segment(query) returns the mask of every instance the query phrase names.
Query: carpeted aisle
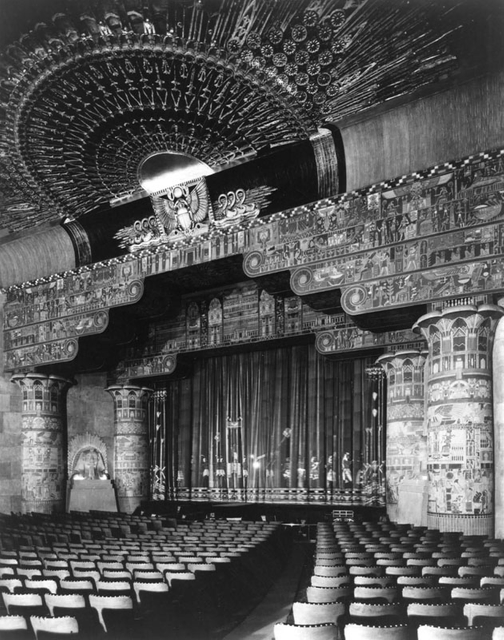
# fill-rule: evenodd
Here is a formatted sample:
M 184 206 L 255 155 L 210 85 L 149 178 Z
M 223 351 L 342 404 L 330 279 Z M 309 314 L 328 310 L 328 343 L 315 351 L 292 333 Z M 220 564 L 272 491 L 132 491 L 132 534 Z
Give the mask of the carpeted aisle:
M 228 634 L 222 637 L 222 640 L 273 640 L 273 625 L 278 622 L 284 622 L 289 615 L 294 601 L 305 584 L 306 577 L 310 572 L 313 554 L 313 544 L 305 542 L 294 542 L 284 570 L 263 599 L 247 617 L 247 618 Z

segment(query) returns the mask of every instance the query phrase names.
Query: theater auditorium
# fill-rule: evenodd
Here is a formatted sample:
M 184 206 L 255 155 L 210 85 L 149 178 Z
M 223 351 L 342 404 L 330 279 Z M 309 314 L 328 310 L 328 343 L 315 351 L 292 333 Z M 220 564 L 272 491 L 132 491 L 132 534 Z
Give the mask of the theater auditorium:
M 10 640 L 504 640 L 504 79 L 504 2 L 500 0 L 0 0 L 0 639 Z

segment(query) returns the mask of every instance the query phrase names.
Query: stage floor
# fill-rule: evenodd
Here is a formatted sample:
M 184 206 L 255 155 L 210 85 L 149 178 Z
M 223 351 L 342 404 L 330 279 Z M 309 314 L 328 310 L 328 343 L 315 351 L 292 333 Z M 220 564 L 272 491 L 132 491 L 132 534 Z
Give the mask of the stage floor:
M 243 502 L 200 500 L 169 500 L 163 501 L 153 500 L 144 502 L 140 505 L 142 513 L 153 515 L 165 515 L 172 518 L 194 520 L 236 518 L 251 521 L 272 521 L 297 524 L 307 524 L 325 521 L 341 520 L 354 521 L 375 521 L 386 515 L 385 507 L 371 507 L 360 504 L 337 503 L 331 502 L 304 503 L 267 501 L 257 502 Z

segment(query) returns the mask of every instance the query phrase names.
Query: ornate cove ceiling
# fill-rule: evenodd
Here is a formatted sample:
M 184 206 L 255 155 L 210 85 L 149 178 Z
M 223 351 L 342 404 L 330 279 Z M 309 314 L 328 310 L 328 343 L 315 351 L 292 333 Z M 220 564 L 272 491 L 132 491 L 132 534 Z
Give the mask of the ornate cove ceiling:
M 276 145 L 308 138 L 321 126 L 449 77 L 457 71 L 458 61 L 451 42 L 461 25 L 455 11 L 459 3 L 436 0 L 66 0 L 36 3 L 36 21 L 27 32 L 11 38 L 0 59 L 0 189 L 2 196 L 0 227 L 13 232 L 70 216 L 78 218 L 139 186 L 139 167 L 150 153 L 168 150 L 188 154 L 217 170 Z

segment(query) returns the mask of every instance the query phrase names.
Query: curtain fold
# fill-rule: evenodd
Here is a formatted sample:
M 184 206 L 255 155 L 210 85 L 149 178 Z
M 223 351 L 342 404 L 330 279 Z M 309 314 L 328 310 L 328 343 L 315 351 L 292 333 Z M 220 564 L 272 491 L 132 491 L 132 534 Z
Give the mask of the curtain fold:
M 320 499 L 335 492 L 355 491 L 364 476 L 362 469 L 365 462 L 365 429 L 372 427 L 372 386 L 366 375 L 366 368 L 372 364 L 372 359 L 329 360 L 320 356 L 312 344 L 201 358 L 196 360 L 191 379 L 166 382 L 154 395 L 149 412 L 152 474 L 152 498 L 203 497 L 209 492 L 214 496 L 285 496 L 296 494 L 310 498 L 310 494 Z

